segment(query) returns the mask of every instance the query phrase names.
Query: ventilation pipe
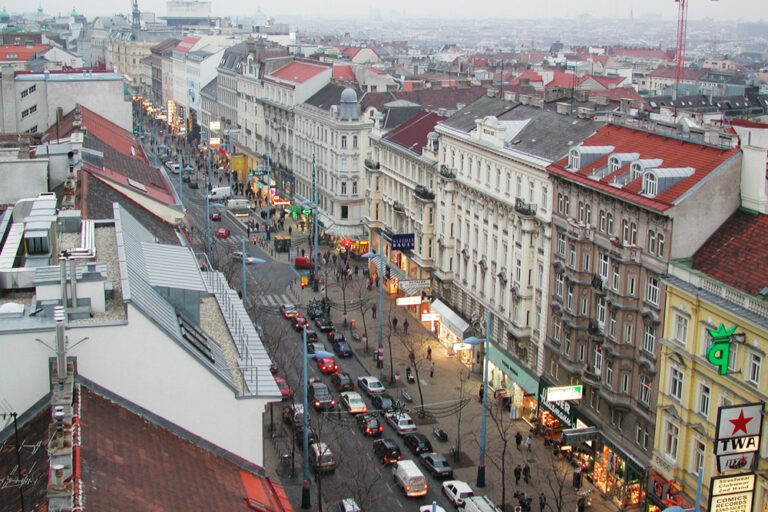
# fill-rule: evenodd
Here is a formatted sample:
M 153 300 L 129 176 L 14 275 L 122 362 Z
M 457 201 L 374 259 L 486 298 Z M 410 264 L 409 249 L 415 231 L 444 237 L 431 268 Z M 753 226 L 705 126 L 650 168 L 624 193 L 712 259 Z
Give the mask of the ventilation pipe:
M 54 309 L 54 318 L 56 325 L 56 343 L 57 365 L 57 374 L 59 382 L 62 383 L 65 379 L 67 374 L 66 355 L 66 342 L 64 329 L 65 313 L 64 308 L 60 306 L 56 306 Z
M 67 260 L 64 258 L 60 258 L 60 279 L 61 301 L 61 306 L 66 308 L 68 304 L 67 282 L 66 273 L 66 266 Z
M 70 259 L 70 272 L 71 294 L 72 307 L 76 309 L 78 305 L 77 298 L 77 291 L 76 268 L 76 259 Z

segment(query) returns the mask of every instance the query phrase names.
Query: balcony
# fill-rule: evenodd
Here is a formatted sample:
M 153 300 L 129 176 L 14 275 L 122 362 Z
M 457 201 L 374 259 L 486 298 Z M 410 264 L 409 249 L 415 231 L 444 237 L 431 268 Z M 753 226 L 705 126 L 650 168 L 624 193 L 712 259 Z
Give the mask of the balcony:
M 380 168 L 380 162 L 369 158 L 365 158 L 364 163 L 365 167 L 370 170 L 379 170 Z
M 535 204 L 529 204 L 524 200 L 518 197 L 515 201 L 515 211 L 520 214 L 526 216 L 535 216 L 537 208 Z
M 454 171 L 450 169 L 445 165 L 444 164 L 440 166 L 440 170 L 439 173 L 442 178 L 452 180 L 456 178 L 456 175 Z
M 582 373 L 582 379 L 585 383 L 590 384 L 594 386 L 599 386 L 601 381 L 601 371 L 596 371 L 590 366 L 592 365 L 587 365 L 584 369 Z
M 430 191 L 423 186 L 420 185 L 415 187 L 414 194 L 416 198 L 426 201 L 432 201 L 436 198 L 434 192 Z
M 394 211 L 398 213 L 405 213 L 405 206 L 401 203 L 397 201 L 395 201 L 392 206 Z

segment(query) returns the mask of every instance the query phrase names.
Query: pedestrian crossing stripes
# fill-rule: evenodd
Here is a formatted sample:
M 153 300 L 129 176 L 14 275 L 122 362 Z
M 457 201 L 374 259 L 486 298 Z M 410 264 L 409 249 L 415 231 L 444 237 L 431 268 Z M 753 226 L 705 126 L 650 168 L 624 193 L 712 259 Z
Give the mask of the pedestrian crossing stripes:
M 265 295 L 261 296 L 259 300 L 259 304 L 270 306 L 279 306 L 283 304 L 293 304 L 295 300 L 286 294 L 273 294 L 271 295 Z

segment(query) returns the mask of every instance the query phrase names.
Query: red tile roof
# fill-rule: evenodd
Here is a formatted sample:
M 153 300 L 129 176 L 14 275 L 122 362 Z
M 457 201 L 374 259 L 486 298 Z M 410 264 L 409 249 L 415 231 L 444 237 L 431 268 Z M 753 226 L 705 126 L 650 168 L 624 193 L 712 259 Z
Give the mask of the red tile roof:
M 631 99 L 633 106 L 637 107 L 641 104 L 647 104 L 647 100 L 632 87 L 618 87 L 613 89 L 603 90 L 594 90 L 589 91 L 589 97 L 604 96 L 617 101 L 623 99 Z
M 190 36 L 186 36 L 176 45 L 175 50 L 185 53 L 188 53 L 197 43 L 200 39 L 196 37 Z
M 241 512 L 248 509 L 246 502 L 247 497 L 262 497 L 270 507 L 263 509 L 276 512 L 291 512 L 291 507 L 275 490 L 280 487 L 259 474 L 261 469 L 244 461 L 236 463 L 236 456 L 220 456 L 186 438 L 184 432 L 173 432 L 99 395 L 83 386 L 80 395 L 80 419 L 82 444 L 80 450 L 84 494 L 89 509 L 119 512 L 159 510 L 173 511 L 194 510 Z M 258 491 L 255 480 L 262 482 L 262 488 Z M 241 476 L 245 469 L 246 478 Z
M 386 75 L 389 74 L 385 71 L 372 67 L 367 67 L 366 69 L 374 73 L 381 75 Z
M 342 50 L 342 55 L 349 56 L 347 57 L 353 58 L 359 53 L 361 49 L 359 48 L 349 47 Z
M 647 58 L 670 61 L 673 60 L 669 53 L 659 49 L 639 48 L 617 48 L 612 51 L 613 56 L 622 56 L 638 58 Z
M 28 60 L 37 53 L 51 48 L 49 45 L 37 44 L 29 46 L 21 45 L 4 45 L 0 46 L 0 61 L 4 62 L 9 61 L 24 61 Z
M 529 69 L 524 72 L 511 80 L 507 81 L 512 84 L 517 84 L 521 83 L 521 79 L 528 78 L 530 83 L 543 83 L 543 79 L 541 75 L 539 75 L 535 70 Z
M 651 72 L 650 77 L 655 78 L 660 78 L 675 79 L 675 68 L 670 66 L 661 66 Z M 687 68 L 683 68 L 681 79 L 684 80 L 695 81 L 697 80 L 708 72 L 707 70 L 703 70 Z
M 557 87 L 569 88 L 573 88 L 576 84 L 580 82 L 580 79 L 573 73 L 558 71 L 553 71 L 553 79 L 545 85 L 546 88 Z
M 753 213 L 738 209 L 707 241 L 695 254 L 693 260 L 693 268 L 715 279 L 740 290 L 752 296 L 757 296 L 764 287 L 768 285 L 768 215 Z
M 674 206 L 674 202 L 695 185 L 704 179 L 734 154 L 739 152 L 739 147 L 726 150 L 685 141 L 617 125 L 610 124 L 600 128 L 597 132 L 582 143 L 581 147 L 600 146 L 614 146 L 613 153 L 639 153 L 639 159 L 663 159 L 662 168 L 673 168 L 694 167 L 694 174 L 684 179 L 652 198 L 640 196 L 641 177 L 621 188 L 617 188 L 609 184 L 610 176 L 597 181 L 587 177 L 592 171 L 606 165 L 609 155 L 604 156 L 574 172 L 565 169 L 568 163 L 567 156 L 546 168 L 555 175 L 603 192 L 657 211 L 664 211 Z M 629 164 L 620 169 L 617 174 L 628 170 Z
M 334 65 L 333 70 L 333 81 L 344 81 L 353 82 L 357 80 L 351 66 L 349 65 Z
M 46 496 L 50 466 L 46 446 L 48 442 L 52 411 L 50 405 L 45 407 L 29 420 L 24 423 L 20 414 L 18 427 L 19 443 L 22 447 L 20 454 L 21 470 L 26 482 L 23 488 L 23 493 L 26 512 L 48 512 L 48 502 Z M 5 482 L 6 477 L 10 479 L 18 478 L 18 474 L 15 439 L 11 436 L 0 444 L 0 481 Z M 18 486 L 8 481 L 8 485 L 0 485 L 0 509 L 4 512 L 22 512 Z M 40 449 L 25 449 L 25 447 L 32 447 L 40 445 Z
M 431 112 L 421 112 L 409 120 L 403 123 L 383 137 L 384 139 L 403 147 L 420 156 L 422 148 L 427 141 L 427 136 L 438 123 L 448 118 Z
M 298 83 L 302 83 L 308 80 L 322 72 L 328 69 L 329 67 L 310 64 L 304 62 L 294 61 L 269 75 L 269 77 L 289 82 Z

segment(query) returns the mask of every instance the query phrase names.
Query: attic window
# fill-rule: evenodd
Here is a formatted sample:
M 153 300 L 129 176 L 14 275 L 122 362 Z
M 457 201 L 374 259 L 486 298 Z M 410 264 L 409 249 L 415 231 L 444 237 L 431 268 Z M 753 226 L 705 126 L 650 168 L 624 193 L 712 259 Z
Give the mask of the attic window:
M 635 163 L 631 165 L 631 173 L 630 180 L 633 181 L 642 176 L 643 172 L 643 168 L 641 164 L 637 163 Z
M 656 176 L 651 172 L 646 172 L 643 176 L 643 194 L 647 195 L 651 197 L 655 197 L 658 192 L 658 182 Z
M 578 170 L 580 166 L 580 154 L 578 150 L 574 149 L 569 152 L 568 161 L 568 165 L 567 167 L 571 170 Z
M 621 167 L 619 159 L 615 157 L 612 157 L 609 161 L 609 165 L 610 173 L 613 173 L 617 171 Z

